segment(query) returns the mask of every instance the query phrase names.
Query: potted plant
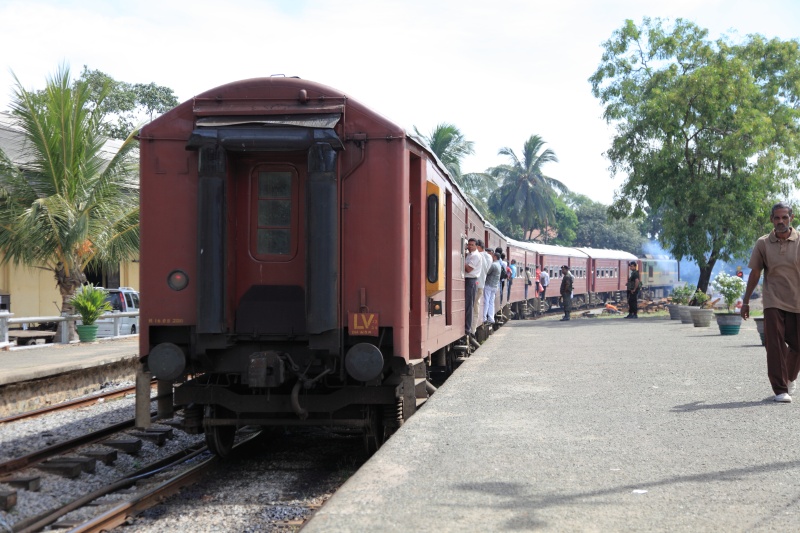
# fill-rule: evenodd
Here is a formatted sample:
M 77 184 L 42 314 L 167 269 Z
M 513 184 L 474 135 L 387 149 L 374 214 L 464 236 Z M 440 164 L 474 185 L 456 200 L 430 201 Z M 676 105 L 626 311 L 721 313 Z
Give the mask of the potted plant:
M 710 327 L 711 320 L 714 314 L 712 309 L 704 307 L 710 299 L 710 295 L 698 289 L 693 295 L 692 302 L 698 306 L 696 307 L 690 307 L 690 313 L 694 327 Z
M 77 312 L 81 317 L 81 324 L 76 326 L 78 335 L 81 342 L 92 342 L 96 340 L 98 327 L 95 323 L 103 314 L 112 310 L 110 303 L 106 299 L 106 294 L 105 290 L 97 288 L 92 284 L 86 284 L 79 289 L 71 299 L 70 302 Z
M 693 324 L 690 313 L 691 309 L 688 304 L 694 293 L 695 293 L 696 287 L 691 284 L 687 284 L 680 287 L 675 287 L 673 290 L 672 302 L 676 306 L 681 322 L 685 324 Z
M 713 290 L 720 293 L 726 305 L 726 312 L 715 314 L 721 335 L 734 335 L 739 333 L 742 320 L 741 315 L 733 309 L 735 302 L 743 293 L 746 286 L 745 281 L 741 278 L 723 273 L 719 273 L 711 283 Z

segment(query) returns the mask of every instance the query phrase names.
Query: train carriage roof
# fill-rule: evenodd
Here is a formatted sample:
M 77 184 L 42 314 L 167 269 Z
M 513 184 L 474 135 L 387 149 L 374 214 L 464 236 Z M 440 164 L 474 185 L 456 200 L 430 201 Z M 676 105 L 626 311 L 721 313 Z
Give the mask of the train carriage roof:
M 524 242 L 511 239 L 507 239 L 510 246 L 514 246 L 535 252 L 544 255 L 554 255 L 570 257 L 586 258 L 589 255 L 577 248 L 565 247 L 532 242 Z
M 637 256 L 628 252 L 618 250 L 600 249 L 584 247 L 576 248 L 594 259 L 605 259 L 626 260 L 630 261 L 635 260 L 639 260 Z

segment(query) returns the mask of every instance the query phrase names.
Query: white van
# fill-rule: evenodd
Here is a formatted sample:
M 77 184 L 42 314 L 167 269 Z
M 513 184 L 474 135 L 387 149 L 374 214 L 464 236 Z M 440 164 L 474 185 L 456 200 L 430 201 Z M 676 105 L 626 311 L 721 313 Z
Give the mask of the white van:
M 112 306 L 112 312 L 130 312 L 139 311 L 139 293 L 132 288 L 128 287 L 120 287 L 117 289 L 105 289 L 108 294 L 106 299 Z M 120 318 L 120 335 L 126 335 L 137 334 L 139 330 L 139 316 L 125 317 Z M 110 337 L 114 335 L 114 320 L 110 318 L 105 318 L 97 320 L 98 330 L 98 337 Z

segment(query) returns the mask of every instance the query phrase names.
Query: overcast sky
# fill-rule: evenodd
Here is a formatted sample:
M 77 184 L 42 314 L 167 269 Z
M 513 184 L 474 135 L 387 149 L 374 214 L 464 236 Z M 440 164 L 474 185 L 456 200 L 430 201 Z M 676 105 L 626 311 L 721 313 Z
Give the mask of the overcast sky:
M 599 64 L 602 44 L 628 17 L 639 24 L 644 16 L 689 19 L 710 30 L 712 39 L 723 33 L 757 34 L 784 39 L 800 38 L 800 0 L 617 0 L 519 0 L 340 0 L 110 1 L 0 0 L 0 51 L 0 110 L 6 110 L 13 91 L 12 70 L 27 89 L 39 89 L 62 62 L 77 76 L 85 64 L 122 81 L 160 84 L 172 88 L 182 101 L 211 88 L 235 80 L 281 74 L 313 80 L 337 88 L 411 131 L 414 125 L 427 134 L 440 122 L 454 123 L 475 145 L 476 153 L 462 164 L 464 172 L 477 172 L 506 161 L 496 154 L 501 147 L 509 147 L 520 155 L 524 141 L 533 133 L 542 136 L 561 161 L 544 167 L 547 174 L 598 201 L 609 204 L 624 178 L 611 178 L 604 155 L 611 135 L 587 80 Z

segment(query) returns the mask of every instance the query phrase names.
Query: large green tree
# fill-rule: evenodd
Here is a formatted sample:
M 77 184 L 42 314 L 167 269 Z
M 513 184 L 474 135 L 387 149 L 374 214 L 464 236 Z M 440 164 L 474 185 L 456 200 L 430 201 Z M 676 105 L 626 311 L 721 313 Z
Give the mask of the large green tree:
M 576 206 L 575 211 L 578 221 L 574 246 L 622 250 L 638 255 L 642 255 L 645 238 L 641 233 L 636 220 L 632 218 L 618 219 L 609 216 L 609 206 L 586 198 Z
M 593 93 L 603 103 L 605 119 L 617 128 L 608 156 L 614 171 L 628 176 L 616 196 L 612 211 L 618 218 L 647 210 L 660 216 L 658 239 L 677 258 L 689 257 L 700 266 L 699 287 L 705 290 L 716 261 L 728 260 L 750 247 L 761 230 L 772 202 L 787 197 L 797 184 L 800 102 L 800 51 L 797 41 L 768 40 L 759 35 L 750 35 L 736 43 L 726 37 L 711 41 L 706 30 L 680 18 L 672 24 L 662 20 L 645 18 L 640 26 L 629 20 L 606 41 L 600 66 L 590 79 Z
M 521 158 L 517 156 L 511 148 L 506 147 L 499 149 L 499 155 L 506 156 L 510 162 L 493 168 L 488 171 L 492 176 L 499 180 L 500 186 L 489 199 L 489 206 L 495 214 L 504 214 L 513 224 L 521 226 L 526 232 L 531 232 L 535 229 L 543 229 L 546 234 L 555 217 L 556 209 L 556 191 L 564 193 L 569 192 L 567 187 L 559 181 L 543 174 L 543 165 L 559 161 L 551 148 L 544 148 L 545 143 L 539 135 L 532 135 L 524 144 Z
M 112 138 L 124 140 L 134 129 L 177 106 L 179 102 L 172 89 L 152 83 L 129 83 L 116 80 L 104 72 L 97 70 L 91 70 L 84 66 L 80 76 L 74 83 L 84 83 L 90 93 L 88 105 L 97 106 L 103 118 L 100 128 L 102 133 Z
M 101 267 L 116 268 L 120 262 L 134 258 L 138 252 L 139 242 L 138 169 L 135 151 L 137 144 L 132 131 L 123 142 L 108 143 L 102 132 L 104 100 L 111 90 L 110 84 L 93 94 L 86 82 L 72 83 L 68 67 L 63 67 L 47 80 L 46 88 L 39 92 L 27 91 L 17 79 L 11 110 L 22 137 L 21 156 L 12 160 L 0 149 L 0 251 L 3 255 L 2 261 L 51 270 L 62 297 L 62 310 L 73 313 L 69 299 L 85 280 L 84 270 L 92 262 Z

